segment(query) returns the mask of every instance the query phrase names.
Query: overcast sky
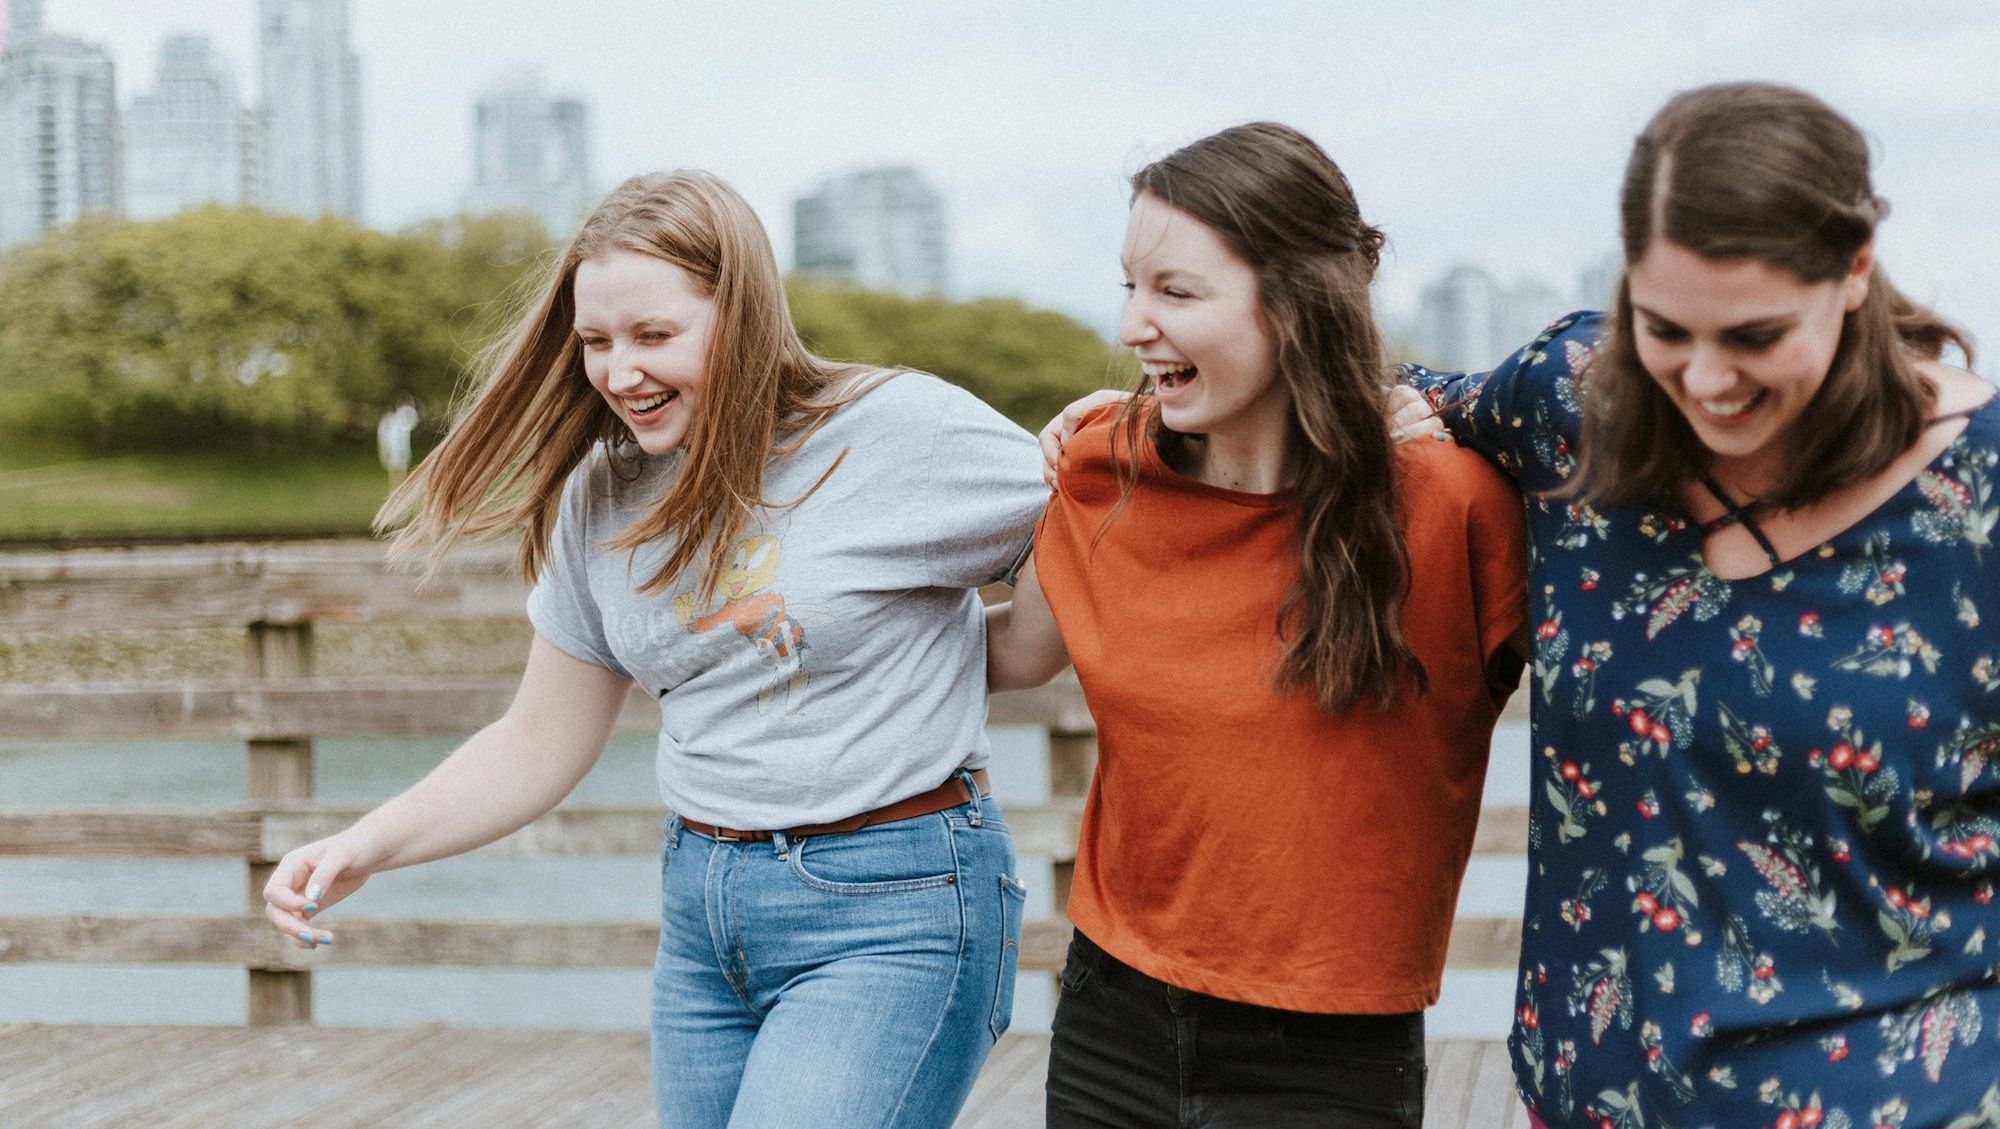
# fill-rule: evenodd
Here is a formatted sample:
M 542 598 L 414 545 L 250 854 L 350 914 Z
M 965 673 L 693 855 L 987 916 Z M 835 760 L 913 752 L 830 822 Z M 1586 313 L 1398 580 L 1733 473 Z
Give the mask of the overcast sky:
M 1391 314 L 1409 311 L 1420 287 L 1460 260 L 1480 263 L 1503 279 L 1535 275 L 1571 299 L 1579 270 L 1614 249 L 1614 189 L 1631 136 L 1671 92 L 1705 82 L 1756 77 L 1802 84 L 1851 115 L 1877 142 L 1877 190 L 1894 204 L 1877 247 L 1887 270 L 1907 290 L 1970 327 L 1995 357 L 2000 345 L 2000 2 L 1956 0 L 1897 6 L 1873 0 L 1769 0 L 1733 5 L 1675 0 L 1589 5 L 1542 3 L 1010 0 L 1004 3 L 603 0 L 352 0 L 353 44 L 363 67 L 367 219 L 388 228 L 454 209 L 469 183 L 472 103 L 508 76 L 537 73 L 549 91 L 587 99 L 599 187 L 643 169 L 704 167 L 734 182 L 767 221 L 781 261 L 790 262 L 790 202 L 830 174 L 878 163 L 913 163 L 946 196 L 956 293 L 1014 295 L 1108 327 L 1117 309 L 1125 175 L 1188 140 L 1240 121 L 1269 117 L 1305 129 L 1348 171 L 1366 216 L 1391 236 L 1381 293 Z M 205 32 L 233 62 L 245 93 L 255 91 L 255 0 L 45 0 L 47 28 L 107 43 L 117 61 L 121 100 L 152 85 L 158 39 L 171 32 Z

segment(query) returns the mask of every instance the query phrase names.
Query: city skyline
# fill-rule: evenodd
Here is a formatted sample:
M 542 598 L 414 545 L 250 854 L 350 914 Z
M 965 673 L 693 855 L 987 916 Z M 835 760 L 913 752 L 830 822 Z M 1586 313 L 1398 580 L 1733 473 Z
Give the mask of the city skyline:
M 1247 0 L 1218 21 L 1204 5 L 868 4 L 837 10 L 784 0 L 745 11 L 606 0 L 564 13 L 510 0 L 443 0 L 419 6 L 352 0 L 352 42 L 365 70 L 367 220 L 390 229 L 457 208 L 471 163 L 470 105 L 500 76 L 527 68 L 592 105 L 594 170 L 601 188 L 647 168 L 704 167 L 736 183 L 764 219 L 783 262 L 792 262 L 790 206 L 832 173 L 868 165 L 914 165 L 952 205 L 953 294 L 1003 293 L 1066 312 L 1106 331 L 1116 320 L 1126 175 L 1148 160 L 1215 128 L 1257 117 L 1291 122 L 1321 142 L 1349 174 L 1367 216 L 1391 237 L 1380 283 L 1385 311 L 1412 319 L 1423 287 L 1468 260 L 1503 278 L 1572 279 L 1615 247 L 1614 195 L 1628 140 L 1668 93 L 1702 82 L 1750 77 L 1800 83 L 1853 117 L 1876 140 L 1879 190 L 1896 205 L 1877 250 L 1897 284 L 2000 347 L 2000 217 L 1984 204 L 2000 187 L 2000 79 L 1990 66 L 2000 9 L 1972 0 L 1941 0 L 1919 21 L 1884 22 L 1871 4 L 1784 0 L 1726 13 L 1686 0 L 1573 17 L 1551 3 L 1368 5 Z M 194 13 L 131 0 L 45 0 L 48 29 L 108 44 L 124 75 L 142 74 L 161 37 L 176 30 L 208 34 L 239 66 L 254 57 L 255 0 L 213 0 Z

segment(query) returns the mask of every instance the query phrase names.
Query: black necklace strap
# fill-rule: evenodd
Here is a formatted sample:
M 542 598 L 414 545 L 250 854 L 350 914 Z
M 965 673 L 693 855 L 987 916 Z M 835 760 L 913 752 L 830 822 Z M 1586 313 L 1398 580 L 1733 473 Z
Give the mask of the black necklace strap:
M 1736 504 L 1710 475 L 1704 474 L 1698 481 L 1724 508 L 1722 515 L 1701 524 L 1704 534 L 1712 534 L 1733 525 L 1740 524 L 1759 546 L 1774 569 L 1783 563 L 1775 548 L 1753 518 L 1751 513 L 1761 505 L 1754 500 L 1742 505 Z
M 1986 406 L 1983 401 L 1981 404 L 1972 407 L 1941 414 L 1932 417 L 1925 421 L 1925 426 L 1928 427 L 1958 419 L 1968 419 Z

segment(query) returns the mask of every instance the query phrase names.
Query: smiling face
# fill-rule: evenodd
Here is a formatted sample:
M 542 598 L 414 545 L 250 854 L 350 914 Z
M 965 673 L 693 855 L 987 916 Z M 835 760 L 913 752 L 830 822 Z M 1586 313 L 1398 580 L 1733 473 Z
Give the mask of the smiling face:
M 575 328 L 589 382 L 632 431 L 642 450 L 655 456 L 673 451 L 685 436 L 703 391 L 714 302 L 682 267 L 647 254 L 619 249 L 581 261 L 574 277 Z
M 1122 257 L 1128 293 L 1119 328 L 1119 342 L 1135 350 L 1156 391 L 1162 420 L 1169 429 L 1185 434 L 1246 435 L 1268 428 L 1281 435 L 1291 410 L 1291 398 L 1278 377 L 1275 340 L 1261 309 L 1256 271 L 1204 223 L 1142 191 L 1133 201 Z
M 1711 260 L 1661 237 L 1626 272 L 1634 320 L 1633 338 L 1639 361 L 1687 420 L 1699 441 L 1713 453 L 1717 471 L 1740 491 L 1757 495 L 1780 476 L 1790 433 L 1824 383 L 1837 351 L 1846 314 L 1858 308 L 1866 296 L 1872 260 L 1864 247 L 1845 277 L 1809 284 L 1789 272 L 1752 258 Z

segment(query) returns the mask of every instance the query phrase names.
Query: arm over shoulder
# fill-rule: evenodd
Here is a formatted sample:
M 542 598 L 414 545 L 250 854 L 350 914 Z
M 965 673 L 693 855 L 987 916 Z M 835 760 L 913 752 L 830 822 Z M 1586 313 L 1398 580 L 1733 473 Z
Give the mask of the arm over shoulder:
M 1440 373 L 1415 365 L 1402 365 L 1402 378 L 1434 404 L 1455 439 L 1478 452 L 1529 493 L 1558 487 L 1573 467 L 1581 416 L 1575 381 L 1594 356 L 1605 323 L 1602 314 L 1581 311 L 1561 318 L 1491 371 L 1484 373 Z

